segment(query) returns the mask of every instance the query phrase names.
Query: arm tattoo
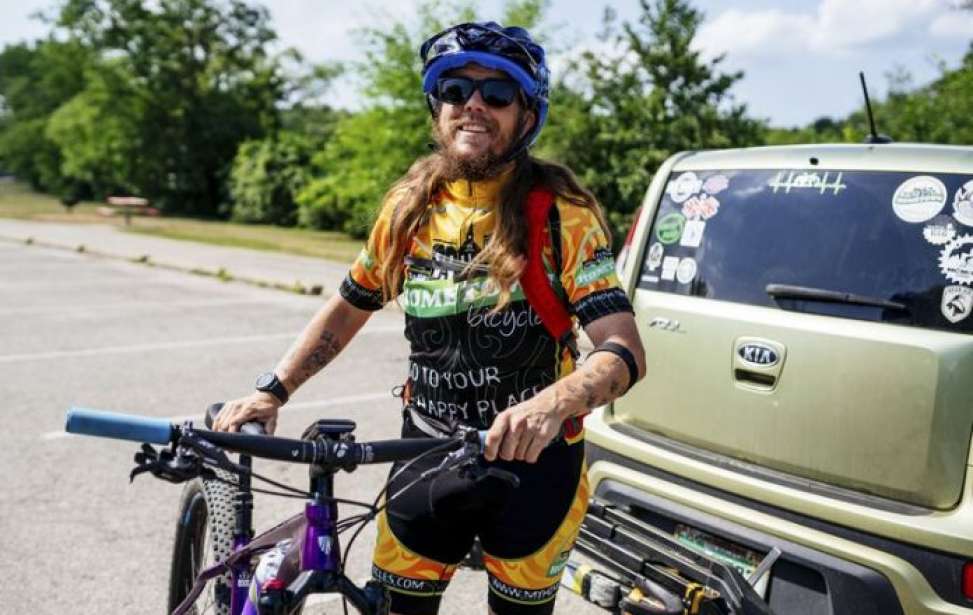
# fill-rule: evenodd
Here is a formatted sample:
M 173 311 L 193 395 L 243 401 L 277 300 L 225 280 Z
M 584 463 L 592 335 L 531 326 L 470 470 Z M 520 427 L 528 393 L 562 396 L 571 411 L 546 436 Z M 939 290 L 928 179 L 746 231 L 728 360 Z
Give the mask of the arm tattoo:
M 625 366 L 620 366 L 613 363 L 599 367 L 595 367 L 584 375 L 581 385 L 583 389 L 586 406 L 591 409 L 609 402 L 620 396 L 624 391 L 624 374 L 619 375 Z
M 297 384 L 302 384 L 310 378 L 333 360 L 341 350 L 341 345 L 337 337 L 332 332 L 325 330 L 321 335 L 302 364 L 298 367 L 295 380 L 298 380 Z

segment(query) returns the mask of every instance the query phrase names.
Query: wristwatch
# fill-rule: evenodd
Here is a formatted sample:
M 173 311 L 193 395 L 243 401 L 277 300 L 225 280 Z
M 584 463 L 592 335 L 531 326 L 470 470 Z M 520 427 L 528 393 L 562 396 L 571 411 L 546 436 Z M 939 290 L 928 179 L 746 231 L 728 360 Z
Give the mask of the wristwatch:
M 268 372 L 260 375 L 256 381 L 256 390 L 269 393 L 278 399 L 281 404 L 285 404 L 289 399 L 289 395 L 287 390 L 274 372 Z

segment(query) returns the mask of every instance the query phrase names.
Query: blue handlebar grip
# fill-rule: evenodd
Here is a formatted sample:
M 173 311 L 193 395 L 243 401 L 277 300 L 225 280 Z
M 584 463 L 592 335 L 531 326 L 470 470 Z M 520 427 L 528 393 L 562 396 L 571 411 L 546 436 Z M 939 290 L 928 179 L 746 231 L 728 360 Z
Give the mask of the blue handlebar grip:
M 168 420 L 96 410 L 81 408 L 72 408 L 67 411 L 65 431 L 70 433 L 161 444 L 168 444 L 172 436 L 172 425 Z

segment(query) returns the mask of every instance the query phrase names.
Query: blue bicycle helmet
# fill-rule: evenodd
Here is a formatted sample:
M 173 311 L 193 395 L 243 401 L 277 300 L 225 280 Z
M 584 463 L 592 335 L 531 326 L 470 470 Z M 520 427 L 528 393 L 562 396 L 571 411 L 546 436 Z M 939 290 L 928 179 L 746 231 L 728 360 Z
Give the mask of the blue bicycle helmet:
M 423 64 L 423 90 L 429 101 L 439 78 L 447 71 L 473 63 L 489 68 L 505 72 L 519 84 L 528 102 L 537 113 L 537 120 L 533 129 L 514 148 L 509 157 L 513 158 L 535 142 L 546 120 L 548 109 L 549 75 L 543 48 L 534 42 L 526 30 L 519 27 L 502 27 L 495 22 L 461 23 L 435 35 L 421 45 L 420 54 Z

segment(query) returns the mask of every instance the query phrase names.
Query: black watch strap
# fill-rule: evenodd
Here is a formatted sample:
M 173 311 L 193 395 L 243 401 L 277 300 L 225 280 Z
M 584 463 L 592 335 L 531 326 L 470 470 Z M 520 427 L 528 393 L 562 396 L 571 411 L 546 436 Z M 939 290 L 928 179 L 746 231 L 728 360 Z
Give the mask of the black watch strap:
M 289 396 L 287 389 L 276 375 L 272 371 L 259 375 L 256 382 L 256 390 L 269 393 L 279 400 L 281 404 L 287 403 Z

